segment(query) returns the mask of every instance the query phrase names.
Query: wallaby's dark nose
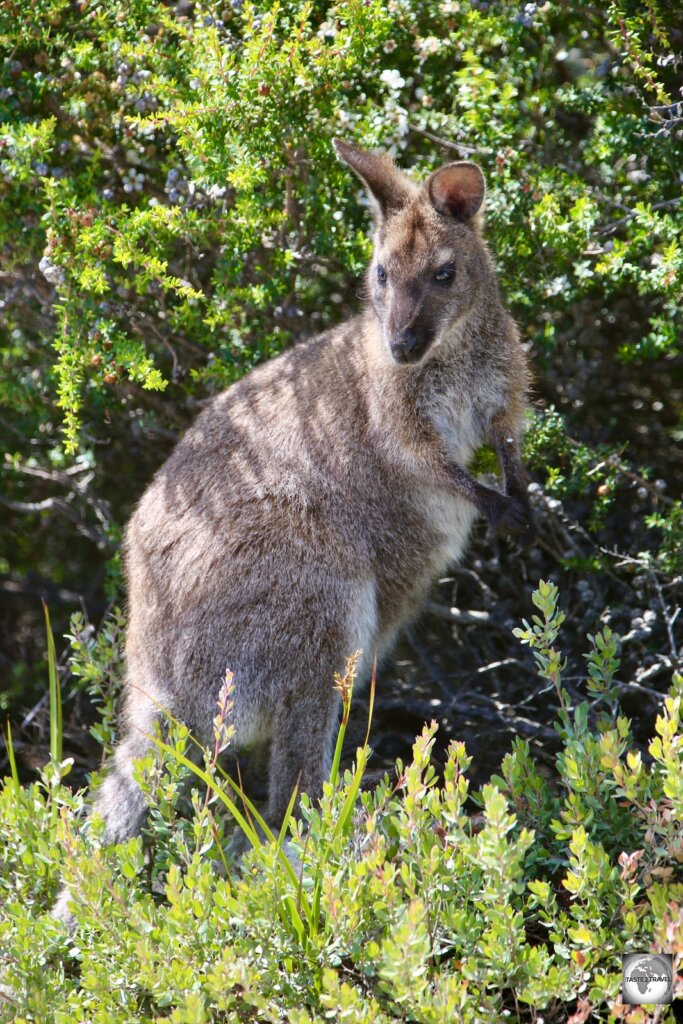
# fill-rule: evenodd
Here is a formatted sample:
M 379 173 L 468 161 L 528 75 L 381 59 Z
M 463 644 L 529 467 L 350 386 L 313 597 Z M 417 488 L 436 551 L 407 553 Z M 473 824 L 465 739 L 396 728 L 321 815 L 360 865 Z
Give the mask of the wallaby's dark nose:
M 392 340 L 390 346 L 393 357 L 398 362 L 409 362 L 414 351 L 418 345 L 418 337 L 416 333 L 413 329 L 408 328 L 402 332 L 396 339 Z

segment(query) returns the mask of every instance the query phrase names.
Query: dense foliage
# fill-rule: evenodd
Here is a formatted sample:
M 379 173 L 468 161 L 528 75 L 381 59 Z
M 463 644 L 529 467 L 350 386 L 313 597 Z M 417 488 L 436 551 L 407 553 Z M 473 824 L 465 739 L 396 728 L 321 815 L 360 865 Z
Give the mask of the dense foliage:
M 414 745 L 412 760 L 365 793 L 359 787 L 370 751 L 359 747 L 353 768 L 340 777 L 335 766 L 320 809 L 303 804 L 307 828 L 291 820 L 289 841 L 257 843 L 237 868 L 225 844 L 233 813 L 253 835 L 252 819 L 218 769 L 217 754 L 230 741 L 229 700 L 217 709 L 215 750 L 205 751 L 204 766 L 191 767 L 187 729 L 172 726 L 170 739 L 138 763 L 138 776 L 151 804 L 147 857 L 140 837 L 110 848 L 101 846 L 101 821 L 84 830 L 73 817 L 83 801 L 60 782 L 71 763 L 52 761 L 38 782 L 26 787 L 8 777 L 0 794 L 0 927 L 2 931 L 0 1021 L 202 1022 L 214 1020 L 309 1024 L 326 1020 L 357 1022 L 419 1021 L 428 1024 L 514 1020 L 626 1021 L 632 1024 L 675 1019 L 666 1007 L 663 1016 L 621 1003 L 621 953 L 652 948 L 683 954 L 683 880 L 680 823 L 683 819 L 682 678 L 678 676 L 660 711 L 644 762 L 618 703 L 616 637 L 606 628 L 589 637 L 588 700 L 573 706 L 562 679 L 562 654 L 555 644 L 563 621 L 553 584 L 542 583 L 533 598 L 538 614 L 515 633 L 534 649 L 541 676 L 560 702 L 557 783 L 550 785 L 521 739 L 504 759 L 500 773 L 472 797 L 483 811 L 473 818 L 467 807 L 469 758 L 462 743 L 451 743 L 440 783 L 430 760 L 437 724 L 426 726 Z M 54 894 L 60 871 L 72 883 L 77 926 L 73 936 L 43 912 Z M 179 814 L 183 784 L 192 787 L 190 817 Z M 339 684 L 348 708 L 353 667 Z M 110 671 L 109 658 L 101 651 L 100 676 Z
M 197 4 L 156 0 L 7 0 L 0 8 L 0 423 L 0 605 L 2 632 L 0 708 L 12 710 L 15 740 L 0 752 L 0 771 L 11 773 L 0 795 L 0 1015 L 13 1020 L 487 1021 L 501 1019 L 646 1021 L 646 1013 L 619 1005 L 619 954 L 637 946 L 682 952 L 680 680 L 660 707 L 680 650 L 678 603 L 683 566 L 681 316 L 683 211 L 681 204 L 683 10 L 665 0 L 526 4 L 502 0 L 271 0 Z M 146 861 L 138 841 L 101 850 L 96 827 L 81 835 L 74 816 L 84 799 L 60 781 L 79 780 L 112 748 L 125 623 L 119 552 L 123 525 L 147 481 L 206 399 L 259 362 L 355 310 L 369 244 L 366 202 L 329 143 L 334 135 L 390 150 L 417 178 L 447 160 L 472 157 L 488 176 L 487 232 L 505 292 L 530 351 L 536 377 L 526 450 L 540 538 L 524 556 L 481 530 L 465 567 L 443 584 L 425 627 L 428 643 L 410 646 L 414 669 L 396 668 L 399 701 L 378 695 L 372 740 L 383 768 L 394 762 L 396 734 L 413 735 L 439 705 L 440 733 L 429 728 L 415 744 L 412 761 L 361 796 L 356 791 L 367 754 L 310 818 L 309 836 L 290 839 L 304 866 L 295 882 L 277 847 L 264 845 L 247 857 L 248 871 L 217 877 L 225 830 L 214 763 L 188 818 L 178 813 L 182 778 L 198 783 L 180 757 L 189 739 L 176 731 L 171 750 L 140 767 L 154 808 L 148 829 L 153 851 Z M 554 647 L 559 622 L 552 585 L 535 595 L 540 619 L 521 631 L 544 676 L 540 687 L 510 637 L 540 575 L 562 584 L 566 669 Z M 44 915 L 63 868 L 83 889 L 74 939 Z M 58 672 L 51 658 L 52 717 L 46 712 L 42 597 L 47 599 L 57 633 L 71 635 Z M 472 820 L 463 745 L 447 742 L 449 731 L 467 736 L 471 778 L 492 781 L 472 791 L 485 816 Z M 64 764 L 57 748 L 56 691 L 59 674 L 64 684 Z M 554 733 L 549 689 L 561 705 Z M 502 763 L 510 731 L 523 733 Z M 588 677 L 582 651 L 589 630 Z

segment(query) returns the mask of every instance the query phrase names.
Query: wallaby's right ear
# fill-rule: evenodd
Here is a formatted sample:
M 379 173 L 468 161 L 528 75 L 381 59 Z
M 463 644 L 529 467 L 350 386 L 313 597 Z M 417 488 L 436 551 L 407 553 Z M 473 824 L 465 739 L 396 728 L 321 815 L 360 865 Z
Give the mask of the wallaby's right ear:
M 339 158 L 349 166 L 364 184 L 372 201 L 376 219 L 381 220 L 400 210 L 416 193 L 417 189 L 406 175 L 397 168 L 388 154 L 380 154 L 360 149 L 340 139 L 333 139 L 333 145 Z
M 440 168 L 427 179 L 426 186 L 428 194 L 433 205 L 438 212 L 461 221 L 467 221 L 474 217 L 481 207 L 484 200 L 486 188 L 484 176 L 479 166 L 471 162 L 463 161 L 448 164 Z

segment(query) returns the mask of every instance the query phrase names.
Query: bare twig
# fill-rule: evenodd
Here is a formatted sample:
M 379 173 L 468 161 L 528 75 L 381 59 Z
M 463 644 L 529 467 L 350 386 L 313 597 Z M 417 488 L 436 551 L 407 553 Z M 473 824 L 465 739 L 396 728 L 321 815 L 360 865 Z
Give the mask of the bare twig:
M 680 612 L 680 605 L 671 615 L 669 607 L 665 601 L 663 591 L 659 580 L 653 571 L 647 574 L 651 579 L 655 588 L 661 607 L 670 647 L 674 662 L 678 662 L 678 652 L 673 630 L 673 627 Z
M 677 101 L 677 102 L 665 105 L 654 105 L 649 108 L 649 116 L 651 121 L 660 125 L 659 129 L 655 133 L 655 138 L 662 135 L 667 136 L 676 129 L 683 125 L 683 101 Z
M 660 656 L 660 660 L 650 666 L 639 674 L 637 680 L 631 680 L 626 683 L 620 684 L 620 688 L 624 690 L 629 690 L 633 689 L 648 695 L 657 702 L 661 702 L 662 698 L 662 693 L 642 684 L 667 671 L 672 671 L 673 665 L 670 659 L 664 656 Z
M 76 464 L 63 470 L 47 470 L 41 467 L 29 466 L 25 464 L 12 462 L 14 463 L 9 464 L 10 468 L 25 475 L 60 483 L 74 483 L 69 478 L 88 471 L 91 467 Z
M 462 157 L 466 157 L 478 153 L 489 153 L 493 151 L 488 147 L 476 147 L 446 139 L 440 137 L 429 131 L 411 122 L 408 126 L 410 130 L 419 134 L 442 147 L 450 149 L 456 152 Z
M 65 501 L 59 498 L 53 497 L 33 502 L 19 501 L 0 495 L 0 504 L 14 511 L 26 514 L 39 513 L 45 511 L 56 511 L 62 513 L 73 522 L 81 533 L 100 547 L 105 548 L 111 546 L 111 540 L 105 533 L 95 528 L 83 520 L 73 508 Z
M 451 622 L 463 624 L 482 624 L 488 622 L 490 618 L 490 613 L 486 611 L 474 610 L 461 610 L 456 607 L 449 607 L 438 602 L 428 601 L 424 607 L 425 611 L 437 617 Z
M 46 595 L 50 603 L 57 602 L 63 604 L 79 604 L 83 594 L 55 584 L 51 580 L 38 579 L 36 582 L 33 578 L 29 581 L 6 578 L 0 580 L 0 594 L 5 594 L 11 597 L 27 597 L 37 599 Z
M 70 488 L 69 499 L 78 496 L 89 506 L 105 531 L 109 530 L 112 523 L 109 505 L 100 498 L 90 492 L 89 487 L 94 477 L 94 472 L 91 467 L 76 464 L 63 470 L 51 470 L 18 462 L 9 462 L 7 468 L 23 475 L 52 482 Z M 14 502 L 14 505 L 8 504 L 13 500 L 0 497 L 0 501 L 19 512 L 39 512 L 56 506 L 63 512 L 68 502 L 60 498 L 50 498 L 37 502 Z M 83 521 L 76 518 L 75 510 L 68 506 L 70 510 L 65 513 L 76 522 Z

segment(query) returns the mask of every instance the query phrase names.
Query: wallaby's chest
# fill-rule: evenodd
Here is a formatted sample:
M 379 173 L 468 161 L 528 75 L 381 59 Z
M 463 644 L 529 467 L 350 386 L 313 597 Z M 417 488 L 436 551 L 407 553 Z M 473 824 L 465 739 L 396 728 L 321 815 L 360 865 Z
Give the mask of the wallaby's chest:
M 441 439 L 445 453 L 457 464 L 466 469 L 475 451 L 485 442 L 488 425 L 496 411 L 503 405 L 505 381 L 479 367 L 479 372 L 474 372 L 474 368 L 468 367 L 458 375 L 454 375 L 448 388 L 430 398 L 425 405 L 425 415 Z
M 376 582 L 380 634 L 388 631 L 387 645 L 391 645 L 391 635 L 416 616 L 431 587 L 462 555 L 476 512 L 469 502 L 437 488 L 417 484 L 411 487 L 388 489 L 381 516 L 366 515 L 365 523 L 370 535 L 369 548 L 372 552 L 372 571 Z

